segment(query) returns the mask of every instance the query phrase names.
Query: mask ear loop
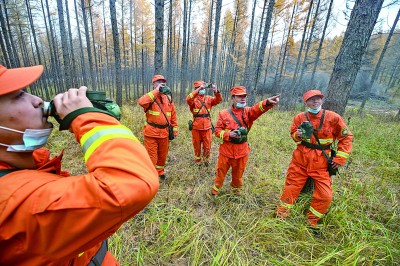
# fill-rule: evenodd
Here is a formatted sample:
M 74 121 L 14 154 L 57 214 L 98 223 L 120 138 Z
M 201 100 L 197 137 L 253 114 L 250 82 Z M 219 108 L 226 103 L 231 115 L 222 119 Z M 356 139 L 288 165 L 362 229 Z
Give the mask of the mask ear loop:
M 24 134 L 24 132 L 22 131 L 17 130 L 5 127 L 1 126 L 0 125 L 0 129 L 6 130 L 18 133 Z

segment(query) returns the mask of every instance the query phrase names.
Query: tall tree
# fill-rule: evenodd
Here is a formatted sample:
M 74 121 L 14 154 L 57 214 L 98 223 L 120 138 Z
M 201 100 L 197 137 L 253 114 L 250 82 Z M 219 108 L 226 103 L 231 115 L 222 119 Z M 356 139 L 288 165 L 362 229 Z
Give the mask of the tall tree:
M 250 31 L 248 41 L 247 49 L 246 54 L 246 58 L 244 74 L 242 79 L 242 83 L 246 86 L 244 87 L 249 87 L 250 84 L 248 84 L 250 79 L 249 70 L 249 63 L 251 47 L 252 47 L 253 31 L 254 24 L 255 10 L 257 1 L 255 0 L 254 0 L 253 5 L 251 18 L 250 27 Z M 260 27 L 261 29 L 261 24 Z
M 379 58 L 372 75 L 369 83 L 366 89 L 362 103 L 360 107 L 360 112 L 362 112 L 362 111 L 365 106 L 367 100 L 369 99 L 371 92 L 372 87 L 379 72 L 382 61 L 383 58 L 388 47 L 390 41 L 392 37 L 398 21 L 399 19 L 400 13 L 400 9 L 399 9 L 391 29 L 389 33 Z
M 68 30 L 69 39 L 70 57 L 72 65 L 72 67 L 70 70 L 71 76 L 71 80 L 74 87 L 78 85 L 77 82 L 74 81 L 77 80 L 76 70 L 76 66 L 74 49 L 72 36 L 72 32 L 70 20 L 69 9 L 68 4 L 68 0 L 65 0 L 66 13 Z
M 317 50 L 317 53 L 313 68 L 312 73 L 311 79 L 310 83 L 313 84 L 314 82 L 314 80 L 316 69 L 318 65 L 322 48 L 322 46 L 324 42 L 326 31 L 330 17 L 332 9 L 333 1 L 335 0 L 330 0 L 329 8 L 328 9 L 324 26 L 322 33 L 321 40 L 320 38 L 319 46 Z
M 220 20 L 222 5 L 222 0 L 217 0 L 216 4 L 215 21 L 214 29 L 213 48 L 213 52 L 212 56 L 211 69 L 210 80 L 213 81 L 214 81 L 217 61 L 217 57 L 218 49 L 217 51 L 218 45 L 218 40 L 219 34 Z
M 76 0 L 74 0 L 75 17 L 76 17 L 77 30 L 79 42 L 79 46 L 80 48 L 79 50 L 81 62 L 81 67 L 83 80 L 83 84 L 87 84 L 86 70 L 84 56 L 83 51 L 83 47 L 81 35 L 79 20 L 77 4 Z
M 64 71 L 65 85 L 67 88 L 71 88 L 72 86 L 70 68 L 69 50 L 68 43 L 67 33 L 65 27 L 64 18 L 63 5 L 62 0 L 57 0 L 57 6 L 59 22 L 61 40 L 62 50 L 64 65 Z
M 97 84 L 94 71 L 93 68 L 93 62 L 91 50 L 91 44 L 89 34 L 89 29 L 86 12 L 85 7 L 85 1 L 83 0 L 81 0 L 81 5 L 83 20 L 85 32 L 86 42 L 86 46 L 89 64 L 89 68 L 90 72 L 91 82 L 94 89 L 97 89 Z
M 183 0 L 184 2 L 183 17 L 184 18 L 183 23 L 183 40 L 182 49 L 181 70 L 181 84 L 180 99 L 180 103 L 182 103 L 184 99 L 186 93 L 187 79 L 187 55 L 186 51 L 187 45 L 187 30 L 188 10 L 188 0 Z
M 155 74 L 160 73 L 162 73 L 161 72 L 163 68 L 163 46 L 164 24 L 164 0 L 155 0 L 155 51 L 154 56 Z
M 120 54 L 119 37 L 117 21 L 116 14 L 115 0 L 110 0 L 110 13 L 112 29 L 113 37 L 114 49 L 115 63 L 116 93 L 116 103 L 121 106 L 122 106 L 122 94 L 121 73 L 121 61 Z
M 344 113 L 347 102 L 358 71 L 360 68 L 363 55 L 366 49 L 372 32 L 383 4 L 383 0 L 357 0 L 354 5 L 339 53 L 336 58 L 334 68 L 327 88 L 326 99 L 324 103 L 324 108 L 337 112 L 341 115 Z

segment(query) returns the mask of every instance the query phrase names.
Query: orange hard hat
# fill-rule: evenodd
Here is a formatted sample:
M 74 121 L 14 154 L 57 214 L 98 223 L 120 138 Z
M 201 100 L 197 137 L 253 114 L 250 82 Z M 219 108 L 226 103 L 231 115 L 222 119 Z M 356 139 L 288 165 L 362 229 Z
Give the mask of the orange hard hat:
M 0 64 L 0 95 L 8 94 L 14 91 L 17 91 L 26 87 L 30 85 L 40 78 L 45 68 L 41 65 L 39 65 L 28 67 L 24 67 L 8 69 L 4 66 Z
M 320 96 L 322 99 L 324 96 L 321 91 L 317 90 L 310 90 L 306 92 L 305 92 L 303 96 L 303 98 L 304 102 L 305 102 L 312 97 L 316 96 Z
M 201 80 L 199 81 L 195 81 L 194 84 L 195 89 L 196 88 L 201 86 L 201 85 L 205 82 Z
M 168 82 L 167 81 L 163 75 L 154 75 L 152 78 L 152 83 L 153 83 L 159 80 L 163 80 L 164 82 Z
M 243 86 L 239 86 L 237 87 L 232 87 L 230 90 L 230 92 L 231 96 L 236 95 L 247 95 L 246 88 Z

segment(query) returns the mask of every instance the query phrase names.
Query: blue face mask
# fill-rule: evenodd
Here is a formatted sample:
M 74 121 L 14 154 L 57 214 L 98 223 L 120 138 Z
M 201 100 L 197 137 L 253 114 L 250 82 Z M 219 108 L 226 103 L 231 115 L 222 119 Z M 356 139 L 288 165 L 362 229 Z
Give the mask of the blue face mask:
M 206 92 L 204 88 L 203 90 L 199 90 L 199 94 L 201 95 L 205 95 Z
M 1 129 L 23 134 L 23 140 L 24 144 L 17 144 L 11 145 L 0 143 L 0 146 L 4 146 L 7 147 L 7 151 L 12 152 L 28 152 L 33 151 L 42 147 L 46 144 L 50 135 L 52 131 L 52 128 L 44 129 L 26 129 L 24 132 L 17 130 L 12 129 L 5 127 L 0 126 Z
M 316 109 L 314 109 L 308 108 L 308 112 L 309 112 L 313 114 L 318 114 L 321 109 L 321 106 L 320 106 Z
M 241 109 L 245 108 L 246 104 L 247 103 L 236 103 L 236 108 L 241 108 Z

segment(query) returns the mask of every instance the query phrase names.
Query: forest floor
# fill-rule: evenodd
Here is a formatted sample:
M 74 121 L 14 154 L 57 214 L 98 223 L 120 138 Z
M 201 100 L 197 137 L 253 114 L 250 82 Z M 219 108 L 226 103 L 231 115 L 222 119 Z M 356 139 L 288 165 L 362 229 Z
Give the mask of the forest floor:
M 399 139 L 400 123 L 392 121 L 388 115 L 376 114 L 374 108 L 360 116 L 349 107 L 345 117 L 351 116 L 350 130 L 354 133 L 353 151 L 346 166 L 340 170 L 340 174 L 332 179 L 334 194 L 333 202 L 328 213 L 321 222 L 321 229 L 317 234 L 306 226 L 304 215 L 309 206 L 311 194 L 302 194 L 289 217 L 285 220 L 273 218 L 285 180 L 285 173 L 296 145 L 289 136 L 289 129 L 295 112 L 271 110 L 256 121 L 249 135 L 249 142 L 252 149 L 244 176 L 244 187 L 241 195 L 237 196 L 230 192 L 231 173 L 227 175 L 221 194 L 215 197 L 210 196 L 218 153 L 218 139 L 213 137 L 211 164 L 198 166 L 193 163 L 193 150 L 191 142 L 191 133 L 187 128 L 187 122 L 191 117 L 187 106 L 178 106 L 177 110 L 180 127 L 178 138 L 171 142 L 166 168 L 167 181 L 162 181 L 157 196 L 144 210 L 122 226 L 109 240 L 110 249 L 122 265 L 311 265 L 398 265 L 400 258 L 400 225 L 399 202 L 400 180 L 400 143 Z M 57 154 L 62 147 L 67 147 L 64 156 L 64 168 L 70 170 L 73 175 L 87 172 L 80 148 L 69 132 L 54 133 L 48 146 Z M 143 141 L 141 130 L 145 120 L 143 111 L 135 103 L 124 105 L 122 123 L 129 127 L 139 139 Z M 214 122 L 219 111 L 229 105 L 225 102 L 211 111 Z

